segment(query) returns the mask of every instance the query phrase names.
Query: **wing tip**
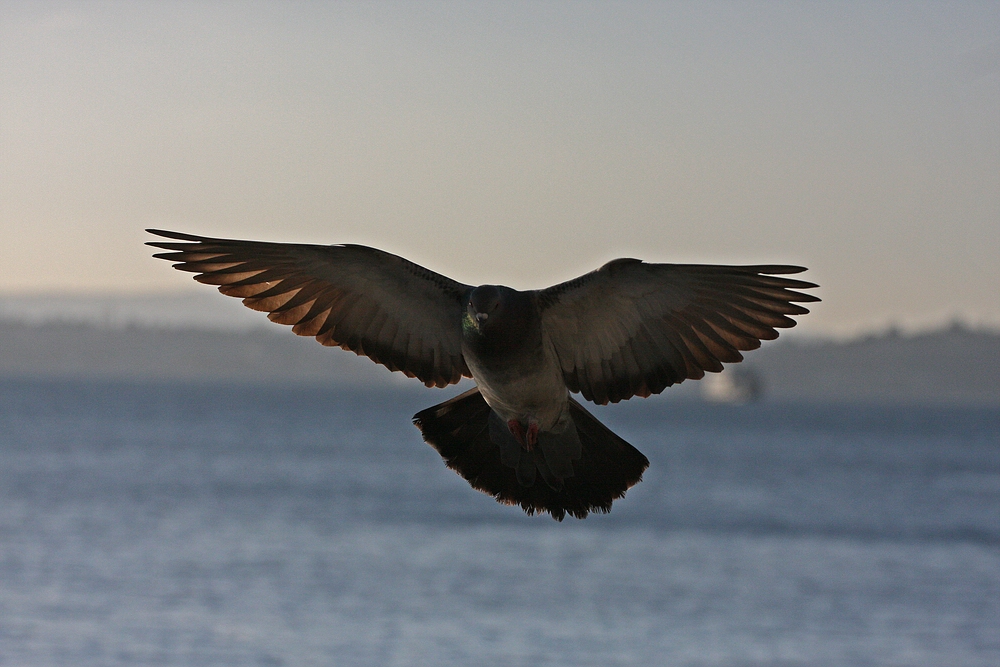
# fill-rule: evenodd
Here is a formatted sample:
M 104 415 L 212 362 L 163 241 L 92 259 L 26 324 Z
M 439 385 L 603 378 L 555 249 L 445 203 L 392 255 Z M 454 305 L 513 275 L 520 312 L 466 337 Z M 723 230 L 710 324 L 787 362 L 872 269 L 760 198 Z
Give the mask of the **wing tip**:
M 803 273 L 809 269 L 806 267 L 795 265 L 764 265 L 760 266 L 748 267 L 757 269 L 758 273 L 773 275 L 783 275 Z
M 145 231 L 155 236 L 170 239 L 193 242 L 206 242 L 220 240 L 211 238 L 179 232 L 150 228 L 146 228 Z M 150 241 L 145 244 L 157 247 L 155 243 L 164 243 L 161 241 Z

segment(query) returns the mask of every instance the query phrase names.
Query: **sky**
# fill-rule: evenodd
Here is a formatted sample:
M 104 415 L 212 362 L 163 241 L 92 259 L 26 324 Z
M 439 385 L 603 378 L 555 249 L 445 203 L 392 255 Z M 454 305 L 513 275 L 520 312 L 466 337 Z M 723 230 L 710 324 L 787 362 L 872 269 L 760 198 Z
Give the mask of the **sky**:
M 800 323 L 804 333 L 843 336 L 895 325 L 916 330 L 959 319 L 976 326 L 1000 328 L 1000 3 L 792 3 L 490 2 L 422 3 L 0 2 L 0 296 L 177 294 L 206 289 L 150 255 L 143 228 L 158 227 L 214 236 L 308 243 L 360 243 L 388 250 L 466 283 L 539 288 L 577 276 L 619 256 L 678 263 L 791 263 L 807 266 L 823 300 Z

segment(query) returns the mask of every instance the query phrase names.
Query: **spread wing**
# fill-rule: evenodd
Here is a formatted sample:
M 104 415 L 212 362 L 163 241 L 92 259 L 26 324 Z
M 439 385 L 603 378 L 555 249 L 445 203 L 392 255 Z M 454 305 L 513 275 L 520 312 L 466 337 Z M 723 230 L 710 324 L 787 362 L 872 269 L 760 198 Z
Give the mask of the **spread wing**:
M 468 287 L 392 254 L 360 245 L 306 245 L 218 239 L 149 229 L 150 233 L 175 241 L 157 241 L 146 244 L 169 251 L 153 256 L 175 262 L 174 269 L 195 273 L 196 281 L 217 286 L 222 294 L 242 298 L 245 306 L 268 313 L 269 320 L 291 326 L 295 334 L 314 337 L 325 346 L 338 346 L 366 356 L 394 371 L 418 378 L 428 386 L 447 386 L 470 374 L 461 352 L 461 324 Z
M 666 387 L 687 379 L 701 379 L 706 371 L 721 372 L 723 364 L 742 361 L 741 351 L 759 348 L 761 341 L 777 338 L 777 329 L 796 325 L 789 315 L 805 314 L 809 311 L 795 302 L 815 302 L 819 298 L 795 290 L 816 287 L 813 283 L 776 276 L 804 271 L 800 266 L 730 266 L 649 264 L 633 259 L 619 259 L 579 278 L 537 292 L 543 328 L 555 350 L 568 388 L 599 404 L 658 393 Z

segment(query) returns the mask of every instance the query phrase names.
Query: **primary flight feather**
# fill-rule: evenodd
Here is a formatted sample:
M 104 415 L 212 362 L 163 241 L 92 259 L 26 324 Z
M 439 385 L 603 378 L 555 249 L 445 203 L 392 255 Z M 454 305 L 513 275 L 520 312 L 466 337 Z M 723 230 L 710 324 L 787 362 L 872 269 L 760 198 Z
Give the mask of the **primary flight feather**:
M 673 384 L 719 370 L 796 322 L 788 316 L 808 313 L 800 304 L 820 299 L 802 291 L 817 285 L 783 276 L 803 272 L 803 267 L 778 265 L 740 266 L 653 264 L 620 258 L 576 279 L 543 290 L 519 291 L 502 286 L 462 284 L 392 254 L 361 245 L 310 245 L 219 239 L 159 230 L 146 230 L 169 240 L 147 244 L 169 252 L 154 254 L 220 290 L 301 335 L 314 337 L 323 345 L 343 347 L 431 386 L 443 387 L 470 376 L 477 387 L 414 416 L 425 440 L 471 485 L 504 503 L 520 505 L 527 513 L 547 512 L 560 521 L 567 513 L 582 519 L 591 511 L 605 511 L 641 478 L 649 463 L 644 455 L 605 427 L 569 395 L 572 391 L 599 405 L 658 393 Z

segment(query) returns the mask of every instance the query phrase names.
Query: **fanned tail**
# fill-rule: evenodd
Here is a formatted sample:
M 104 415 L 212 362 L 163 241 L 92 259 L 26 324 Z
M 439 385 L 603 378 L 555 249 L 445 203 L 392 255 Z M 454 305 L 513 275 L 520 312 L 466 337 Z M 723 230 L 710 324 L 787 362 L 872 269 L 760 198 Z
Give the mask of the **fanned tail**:
M 552 481 L 552 472 L 534 451 L 538 476 L 524 474 L 524 458 L 512 468 L 509 453 L 505 464 L 500 446 L 490 438 L 489 422 L 492 411 L 476 388 L 414 415 L 414 423 L 421 430 L 424 440 L 439 452 L 448 467 L 456 471 L 475 488 L 492 496 L 501 503 L 521 506 L 528 515 L 547 511 L 559 522 L 568 514 L 583 520 L 590 512 L 609 512 L 614 500 L 623 497 L 629 488 L 639 482 L 649 463 L 644 455 L 602 424 L 577 402 L 570 397 L 570 415 L 582 446 L 579 457 L 572 461 L 572 475 Z

